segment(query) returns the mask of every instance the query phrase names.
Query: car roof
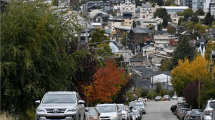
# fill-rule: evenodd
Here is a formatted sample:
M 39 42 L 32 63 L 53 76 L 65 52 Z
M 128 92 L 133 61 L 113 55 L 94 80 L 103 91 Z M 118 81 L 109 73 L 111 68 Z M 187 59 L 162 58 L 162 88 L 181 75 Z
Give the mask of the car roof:
M 72 91 L 50 91 L 45 94 L 76 94 L 76 92 Z

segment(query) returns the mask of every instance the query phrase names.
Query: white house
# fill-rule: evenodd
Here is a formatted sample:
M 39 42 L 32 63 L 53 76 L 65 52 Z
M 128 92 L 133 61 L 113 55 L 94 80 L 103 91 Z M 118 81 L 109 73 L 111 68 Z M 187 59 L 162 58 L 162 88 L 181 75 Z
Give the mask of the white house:
M 131 0 L 125 0 L 125 2 L 124 3 L 120 3 L 120 15 L 122 16 L 124 12 L 131 12 L 134 17 L 135 17 L 135 15 L 136 3 L 135 2 L 131 2 Z

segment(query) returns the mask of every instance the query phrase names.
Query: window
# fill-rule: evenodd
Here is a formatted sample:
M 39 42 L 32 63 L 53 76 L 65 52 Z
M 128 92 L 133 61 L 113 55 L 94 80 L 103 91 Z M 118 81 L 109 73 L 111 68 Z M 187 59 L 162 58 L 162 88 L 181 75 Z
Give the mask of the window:
M 173 20 L 176 21 L 176 19 Z
M 131 22 L 128 23 L 131 24 Z

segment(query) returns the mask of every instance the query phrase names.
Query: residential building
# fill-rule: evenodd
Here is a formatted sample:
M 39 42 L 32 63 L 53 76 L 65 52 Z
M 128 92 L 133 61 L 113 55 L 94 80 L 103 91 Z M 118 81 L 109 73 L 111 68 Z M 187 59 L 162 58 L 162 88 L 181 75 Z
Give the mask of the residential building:
M 99 13 L 95 15 L 93 21 L 94 22 L 101 23 L 103 25 L 108 24 L 109 15 L 107 14 Z
M 110 4 L 110 0 L 103 0 L 103 11 L 108 13 L 111 9 Z
M 115 27 L 119 27 L 124 26 L 124 20 L 110 19 L 109 20 L 108 25 L 111 31 L 111 34 L 116 34 L 116 32 Z
M 212 15 L 215 19 L 215 0 L 211 0 L 211 2 L 209 4 L 209 12 L 211 13 L 211 17 Z
M 140 7 L 140 18 L 153 18 L 153 15 L 156 10 L 156 7 L 152 7 L 152 6 L 153 5 L 148 2 L 144 3 L 146 4 L 142 3 L 142 7 Z
M 209 10 L 209 3 L 212 1 L 210 0 L 204 0 L 203 4 L 204 3 L 203 9 L 204 7 L 203 11 L 204 9 L 204 13 L 205 11 L 207 13 Z
M 169 46 L 169 41 L 170 39 L 168 35 L 166 34 L 162 35 L 154 35 L 154 42 L 156 43 L 153 45 L 157 47 L 162 46 Z
M 155 18 L 147 19 L 149 18 L 142 19 L 144 18 L 140 18 L 138 19 L 137 20 L 137 27 L 140 28 L 147 28 L 151 25 L 153 25 L 155 30 L 158 30 L 158 24 L 161 24 L 163 21 L 163 19 L 159 18 Z
M 204 10 L 204 7 L 203 9 L 204 5 L 203 2 L 205 1 L 203 0 L 192 0 L 192 9 L 194 12 L 198 10 L 200 8 Z
M 125 0 L 125 2 L 124 3 L 120 3 L 120 15 L 123 15 L 126 11 L 126 13 L 130 12 L 128 13 L 132 13 L 132 14 L 135 18 L 135 15 L 136 3 L 131 1 L 132 0 Z
M 122 16 L 115 16 L 114 18 L 118 20 L 124 20 L 123 26 L 127 26 L 131 27 L 133 23 L 133 19 L 132 14 L 131 12 L 124 12 Z
M 194 0 L 183 0 L 183 6 L 187 6 L 192 9 L 192 1 Z
M 151 30 L 148 28 L 134 28 L 130 30 L 129 36 L 129 40 L 128 42 L 129 48 L 134 48 L 132 47 L 141 44 L 139 43 L 144 43 L 145 41 L 143 40 L 147 39 L 151 39 L 149 38 L 153 39 L 152 36 L 153 30 Z
M 161 6 L 159 7 L 167 9 L 168 14 L 170 14 L 171 19 L 176 13 L 177 12 L 183 12 L 184 10 L 190 8 L 187 6 Z
M 172 23 L 177 24 L 178 24 L 178 22 L 181 17 L 184 18 L 184 16 L 175 16 L 173 17 L 172 18 Z
M 192 39 L 192 40 L 189 41 L 189 44 L 197 49 L 197 50 L 201 55 L 203 58 L 205 55 L 206 48 L 207 42 L 207 40 L 203 39 L 199 39 L 197 36 L 197 40 Z
M 210 37 L 211 38 L 214 40 L 215 40 L 215 29 L 210 29 L 208 32 L 208 34 Z
M 129 62 L 130 65 L 139 66 L 143 66 L 143 59 L 141 58 L 130 58 L 130 64 Z

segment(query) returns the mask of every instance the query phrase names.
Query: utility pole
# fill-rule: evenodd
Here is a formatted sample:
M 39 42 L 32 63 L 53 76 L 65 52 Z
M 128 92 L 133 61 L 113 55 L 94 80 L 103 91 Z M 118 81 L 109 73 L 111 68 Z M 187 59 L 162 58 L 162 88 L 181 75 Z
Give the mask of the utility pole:
M 213 75 L 213 67 L 212 54 L 212 47 L 211 49 L 210 58 L 211 64 L 211 68 L 212 80 L 212 82 L 214 78 Z
M 198 88 L 198 92 L 200 92 L 200 72 L 198 75 L 198 85 L 199 83 Z M 198 106 L 199 108 L 200 110 L 200 105 Z M 202 97 L 200 96 L 199 96 L 200 98 Z M 199 95 L 200 95 L 200 94 L 199 93 Z M 199 100 L 200 100 L 200 99 L 199 98 Z
M 167 96 L 168 94 L 168 74 L 167 76 Z
M 153 70 L 152 72 L 152 93 L 151 98 L 153 102 Z

